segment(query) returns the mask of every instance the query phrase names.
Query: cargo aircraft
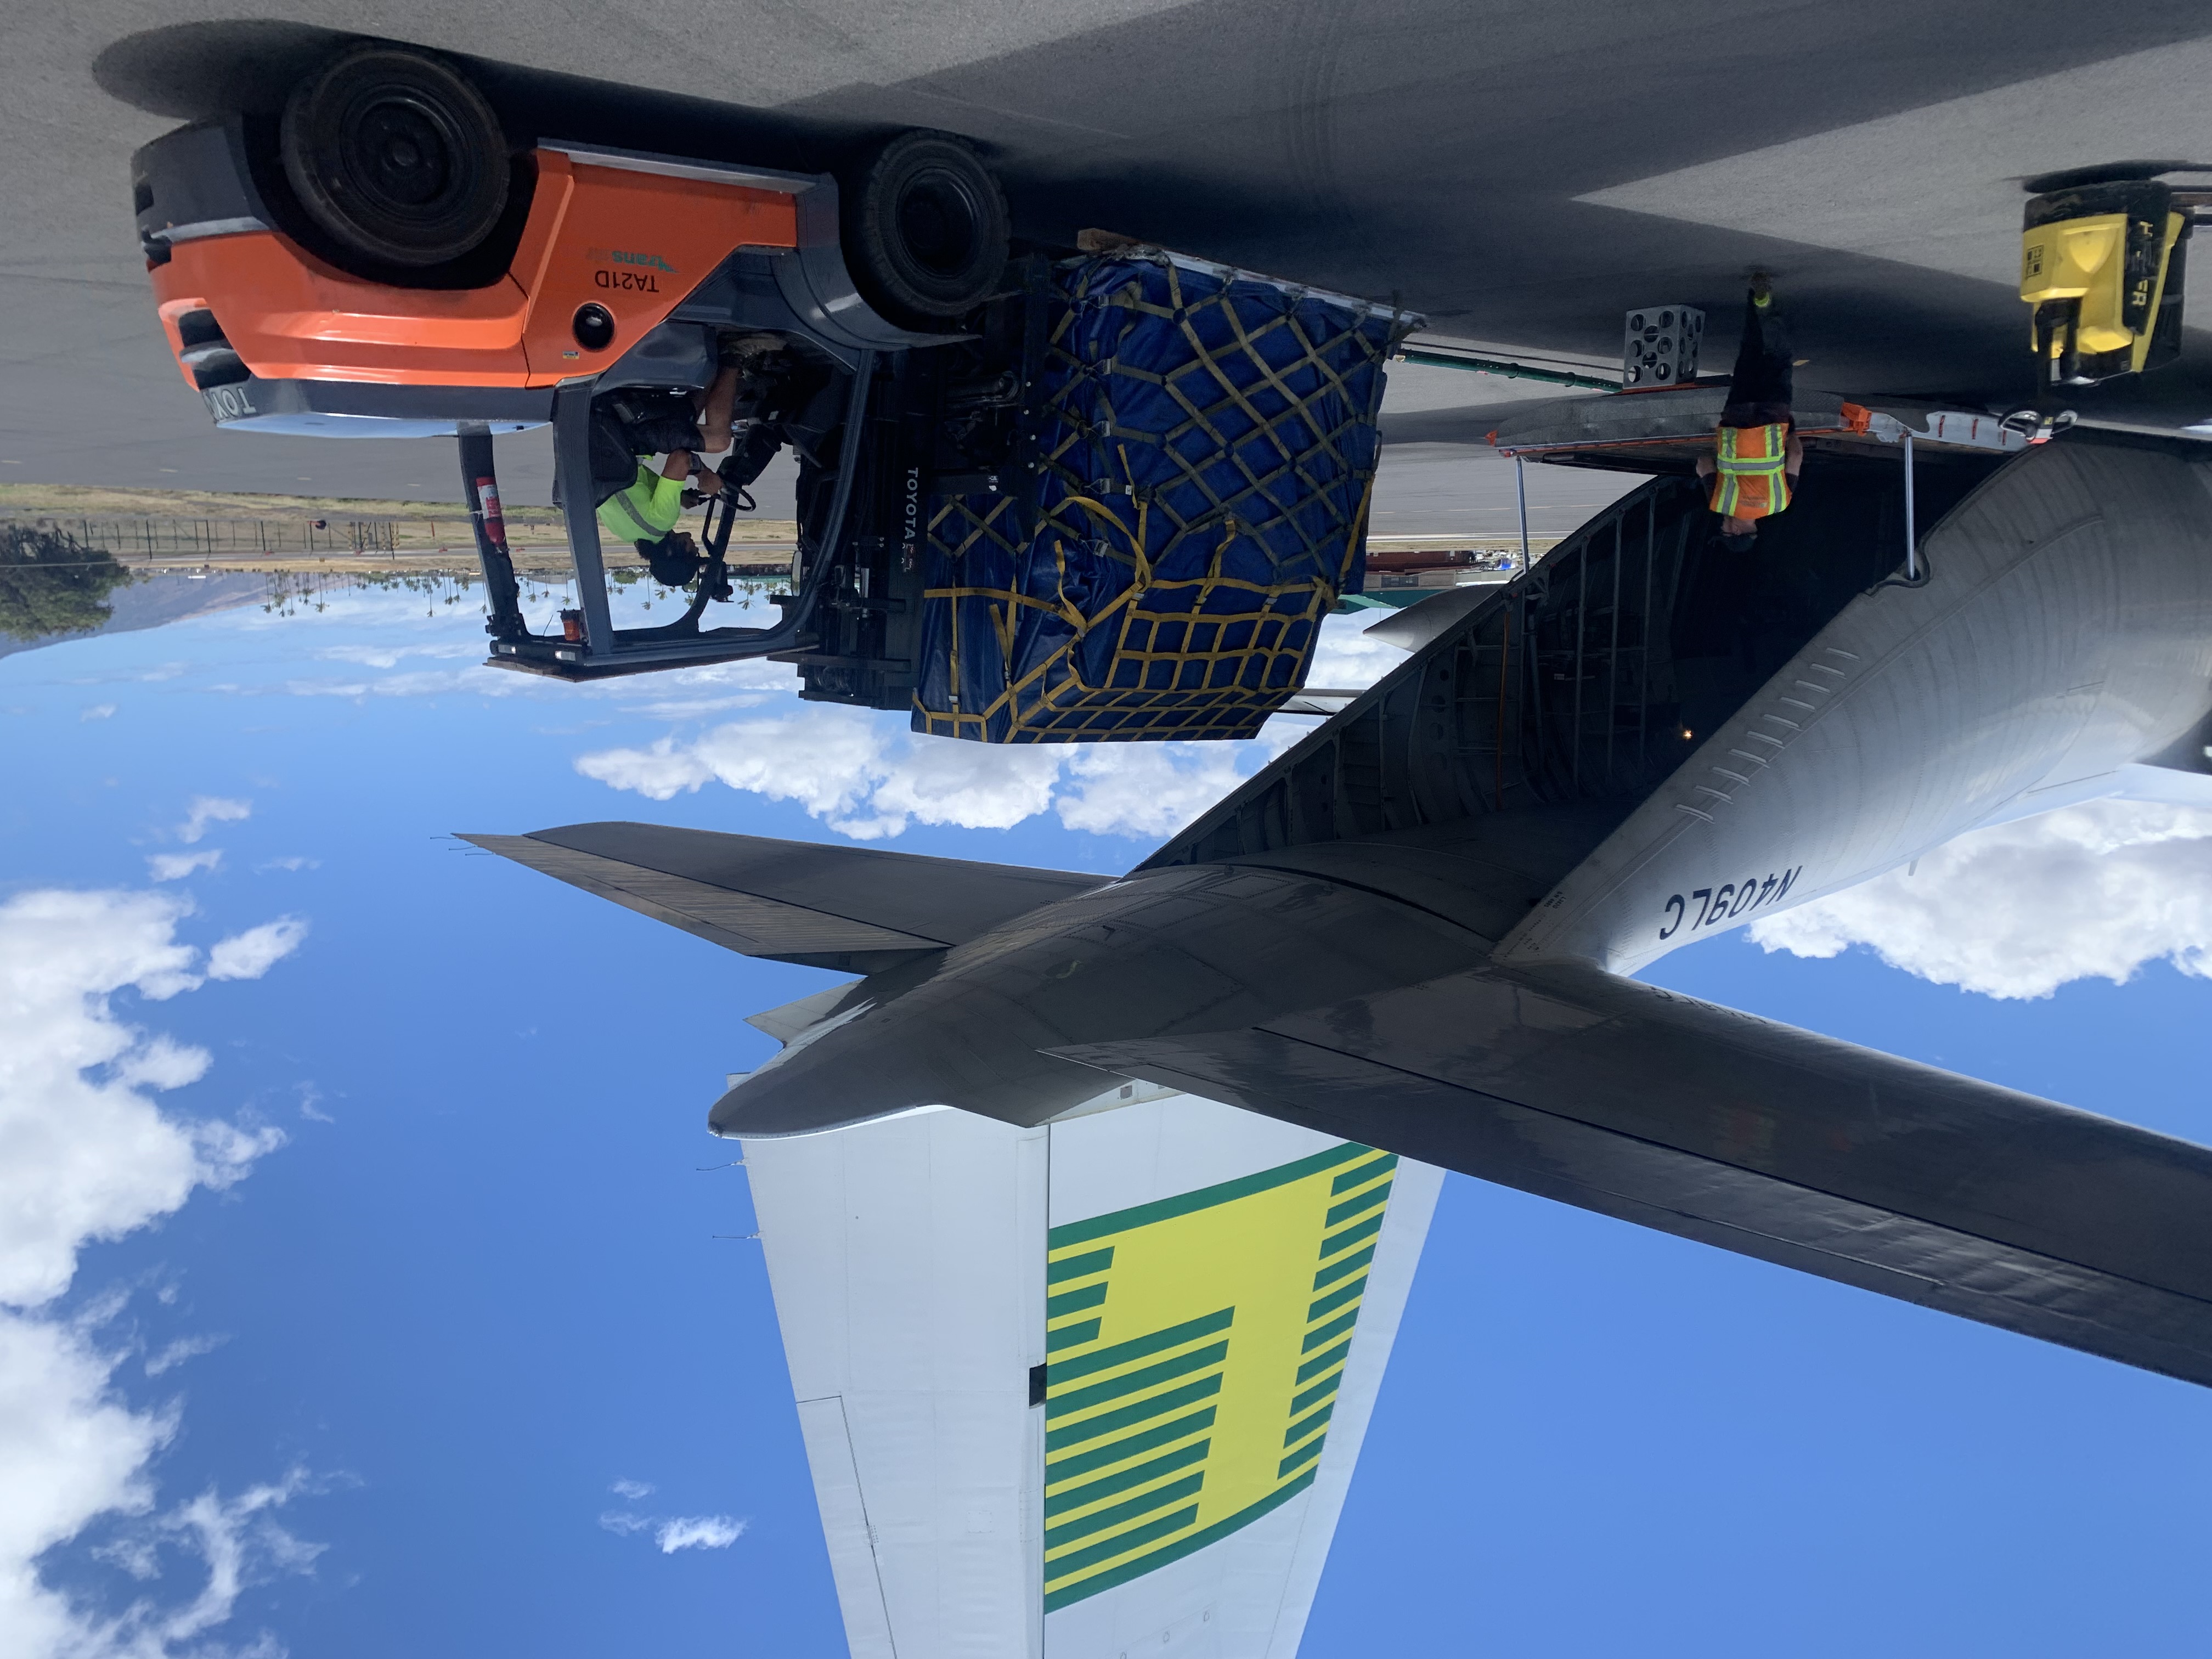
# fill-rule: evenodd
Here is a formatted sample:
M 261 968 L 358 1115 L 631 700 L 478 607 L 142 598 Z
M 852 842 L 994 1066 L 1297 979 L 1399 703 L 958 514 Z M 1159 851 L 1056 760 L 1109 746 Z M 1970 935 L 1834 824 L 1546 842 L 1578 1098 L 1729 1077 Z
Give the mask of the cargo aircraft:
M 2212 805 L 2212 463 L 2158 441 L 2071 436 L 2002 460 L 1956 495 L 1920 544 L 1917 580 L 1892 574 L 1879 520 L 1792 510 L 1778 554 L 1748 573 L 1700 558 L 1701 492 L 1666 476 L 1624 497 L 1517 581 L 1476 595 L 1388 676 L 1119 879 L 619 823 L 476 838 L 490 849 L 739 951 L 857 976 L 777 1013 L 785 1048 L 714 1106 L 713 1129 L 742 1138 L 797 1135 L 939 1104 L 1024 1127 L 1053 1120 L 1121 1079 L 1173 1088 L 2124 1362 L 2212 1384 L 2212 1152 L 2042 1100 L 1698 1002 L 1631 977 L 1663 954 L 1898 867 L 1972 828 L 2106 795 Z M 1388 624 L 1411 631 L 1434 599 Z
M 772 639 L 811 690 L 907 707 L 921 729 L 988 742 L 1231 735 L 1283 706 L 1311 630 L 1287 648 L 1296 671 L 1199 701 L 1073 702 L 978 720 L 959 678 L 914 674 L 916 636 L 884 602 L 927 494 L 933 532 L 1042 459 L 1068 461 L 1069 501 L 1127 532 L 1151 497 L 1133 475 L 1106 489 L 1103 441 L 1175 423 L 1066 422 L 1097 453 L 1039 447 L 1042 412 L 1021 377 L 1121 258 L 1289 314 L 1311 299 L 1371 368 L 1399 352 L 1577 394 L 1486 402 L 1382 419 L 1382 439 L 1480 443 L 1524 463 L 1626 470 L 1647 480 L 1529 570 L 1445 593 L 1378 624 L 1405 659 L 1159 850 L 1117 878 L 614 823 L 483 836 L 479 846 L 740 953 L 839 976 L 752 1022 L 783 1045 L 708 1117 L 750 1164 L 847 1628 L 856 1653 L 1293 1653 L 1425 1225 L 1445 1169 L 2199 1384 L 2212 1383 L 2212 1150 L 1642 984 L 1636 972 L 1671 951 L 1907 864 L 1975 827 L 2108 796 L 2212 806 L 2212 382 L 2185 324 L 2186 240 L 2210 177 L 2188 144 L 2087 153 L 2045 118 L 2063 92 L 2105 98 L 2131 136 L 2158 99 L 2121 96 L 2162 52 L 2194 53 L 2188 9 L 2145 8 L 2112 21 L 2109 62 L 2081 65 L 2071 29 L 2033 25 L 2042 8 L 1965 4 L 1931 17 L 1804 11 L 1748 22 L 1717 6 L 1666 40 L 1608 33 L 1614 8 L 1507 15 L 1437 31 L 1418 5 L 1311 40 L 1288 28 L 1286 69 L 1308 77 L 1270 119 L 1165 122 L 1123 134 L 1130 104 L 1194 109 L 1218 92 L 1191 31 L 1237 9 L 1203 4 L 1055 46 L 1048 115 L 1024 112 L 1011 61 L 828 97 L 754 125 L 752 153 L 704 155 L 544 131 L 520 158 L 534 196 L 475 202 L 500 258 L 544 256 L 492 297 L 395 273 L 388 241 L 348 288 L 342 249 L 350 48 L 258 161 L 253 118 L 173 134 L 143 154 L 139 222 L 179 362 L 225 424 L 441 421 L 463 446 L 495 577 L 496 502 L 478 489 L 493 427 L 553 420 L 573 521 L 594 548 L 588 497 L 593 388 L 704 389 L 723 325 L 779 328 L 832 375 L 815 386 L 822 478 L 811 538 L 826 585 Z M 1681 344 L 1757 265 L 1777 270 L 1799 308 L 1796 428 L 1807 453 L 1798 496 L 1747 555 L 1715 535 L 1698 462 L 1726 390 Z M 494 647 L 544 672 L 586 677 L 696 659 L 694 639 L 623 639 L 601 608 L 567 638 L 494 616 Z M 497 348 L 498 396 L 375 356 L 407 330 L 388 320 L 437 312 L 453 353 Z M 645 245 L 563 231 L 651 197 L 695 208 L 684 260 L 613 262 Z M 1364 505 L 1339 496 L 1298 616 L 1356 590 Z M 804 155 L 810 133 L 960 125 L 974 144 L 862 146 L 875 161 L 842 173 Z M 1327 489 L 1372 476 L 1373 383 L 1332 414 Z M 893 432 L 908 419 L 921 459 L 859 485 L 831 428 Z M 1024 606 L 1053 611 L 1079 641 L 1108 613 L 993 586 L 980 633 L 1016 635 Z M 2004 130 L 2017 167 L 1960 173 L 1949 134 Z M 1252 537 L 1256 495 L 1180 527 Z M 949 300 L 932 301 L 927 234 L 947 213 Z M 1062 353 L 1067 384 L 1110 376 L 1112 354 Z M 659 286 L 671 263 L 729 279 L 711 294 Z M 1602 123 L 1559 119 L 1589 85 L 1610 100 Z M 963 459 L 935 437 L 957 428 L 995 446 Z M 455 94 L 453 131 L 497 118 Z M 935 576 L 914 599 L 976 599 Z
M 734 951 L 844 976 L 752 1022 L 784 1045 L 713 1106 L 710 1127 L 744 1144 L 853 1650 L 871 1656 L 984 1650 L 1072 1659 L 1133 1651 L 1293 1655 L 1442 1170 L 1448 1169 L 2198 1384 L 2212 1383 L 2212 1149 L 1652 987 L 1632 976 L 1663 954 L 1895 868 L 1970 829 L 2105 795 L 2212 805 L 2212 465 L 2171 441 L 2075 434 L 1986 462 L 1946 457 L 1910 577 L 1878 486 L 1820 516 L 1792 509 L 1785 555 L 1747 569 L 1714 559 L 1695 481 L 1663 475 L 1620 501 L 1511 585 L 1429 599 L 1384 623 L 1411 647 L 1404 662 L 1181 834 L 1117 879 L 615 822 L 471 838 L 483 848 Z

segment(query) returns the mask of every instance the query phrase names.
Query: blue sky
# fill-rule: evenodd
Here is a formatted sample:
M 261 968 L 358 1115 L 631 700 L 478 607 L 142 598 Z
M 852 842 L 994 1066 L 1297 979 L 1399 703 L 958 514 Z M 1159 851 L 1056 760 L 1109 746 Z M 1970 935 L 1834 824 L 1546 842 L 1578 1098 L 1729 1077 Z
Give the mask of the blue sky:
M 0 659 L 0 720 L 17 781 L 0 799 L 0 983 L 12 984 L 0 1213 L 0 1613 L 97 1655 L 507 1656 L 837 1656 L 843 1646 L 741 1173 L 702 1125 L 724 1073 L 757 1064 L 769 1044 L 740 1020 L 828 981 L 806 970 L 744 960 L 443 838 L 615 817 L 1099 871 L 1123 869 L 1267 747 L 1036 754 L 908 742 L 900 720 L 799 706 L 781 670 L 663 677 L 580 690 L 482 670 L 475 605 L 390 592 L 341 594 L 286 618 L 251 609 Z M 2203 1651 L 2212 1514 L 2212 1419 L 2203 1391 L 1455 1177 L 1447 1190 L 1305 1644 L 1315 1659 L 1382 1653 L 2139 1655 Z M 1730 934 L 1665 959 L 1650 976 L 1700 995 L 2199 1139 L 2212 1138 L 2201 1044 L 2212 986 L 2160 960 L 2212 944 L 2201 823 L 2098 810 L 1956 855 L 1955 882 L 1890 885 L 1804 922 L 1790 954 Z M 1351 684 L 1388 663 L 1341 631 L 1316 681 Z M 1862 944 L 1970 985 L 2056 994 L 2003 1000 L 1889 967 Z M 2069 975 L 2143 963 L 2128 984 Z

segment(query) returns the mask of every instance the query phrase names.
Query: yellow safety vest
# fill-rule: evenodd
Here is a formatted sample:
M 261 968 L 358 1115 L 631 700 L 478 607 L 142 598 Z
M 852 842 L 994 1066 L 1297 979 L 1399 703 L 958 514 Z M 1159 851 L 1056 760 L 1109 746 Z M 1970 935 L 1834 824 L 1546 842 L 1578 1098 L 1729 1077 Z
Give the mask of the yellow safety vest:
M 1789 427 L 1780 422 L 1750 428 L 1721 427 L 1718 430 L 1717 466 L 1711 500 L 1711 509 L 1723 516 L 1752 520 L 1782 512 L 1790 504 L 1790 489 L 1786 471 Z
M 601 525 L 609 534 L 628 543 L 641 540 L 657 541 L 675 528 L 682 515 L 681 497 L 685 480 L 664 478 L 641 462 L 636 482 L 600 504 L 597 511 Z

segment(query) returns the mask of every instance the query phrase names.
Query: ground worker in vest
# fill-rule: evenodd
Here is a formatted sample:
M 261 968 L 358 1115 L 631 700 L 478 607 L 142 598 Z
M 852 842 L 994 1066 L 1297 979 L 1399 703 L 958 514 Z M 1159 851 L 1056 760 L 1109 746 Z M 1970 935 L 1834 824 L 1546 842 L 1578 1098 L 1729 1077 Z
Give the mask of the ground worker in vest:
M 687 489 L 695 485 L 701 495 L 712 495 L 722 490 L 722 480 L 690 450 L 672 451 L 657 471 L 641 459 L 635 482 L 602 501 L 596 511 L 602 527 L 610 536 L 631 543 L 646 559 L 655 580 L 667 587 L 684 587 L 696 577 L 705 562 L 692 536 L 678 531 Z
M 1773 297 L 1770 280 L 1762 274 L 1754 276 L 1747 297 L 1742 335 L 1728 398 L 1718 423 L 1714 453 L 1699 457 L 1698 476 L 1712 480 L 1710 507 L 1722 517 L 1721 540 L 1730 553 L 1747 554 L 1754 548 L 1759 520 L 1786 510 L 1802 464 L 1802 445 L 1794 430 L 1791 413 L 1793 364 L 1785 322 Z

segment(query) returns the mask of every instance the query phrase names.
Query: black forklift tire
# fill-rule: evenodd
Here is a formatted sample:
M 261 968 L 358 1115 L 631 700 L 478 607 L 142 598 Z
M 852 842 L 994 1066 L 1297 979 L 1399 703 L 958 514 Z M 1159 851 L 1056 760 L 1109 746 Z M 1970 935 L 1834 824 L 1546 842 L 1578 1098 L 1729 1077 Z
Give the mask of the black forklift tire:
M 957 137 L 914 131 L 890 141 L 868 161 L 846 192 L 843 215 L 846 257 L 865 295 L 891 320 L 928 327 L 962 316 L 997 291 L 1007 258 L 1008 216 L 1002 191 L 972 148 Z
M 416 270 L 447 264 L 467 256 L 498 228 L 508 198 L 511 173 L 507 147 L 496 117 L 479 93 L 456 69 L 437 58 L 400 47 L 369 43 L 343 50 L 294 88 L 279 126 L 279 150 L 286 179 L 313 226 L 343 250 L 373 262 Z

